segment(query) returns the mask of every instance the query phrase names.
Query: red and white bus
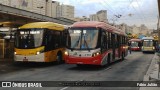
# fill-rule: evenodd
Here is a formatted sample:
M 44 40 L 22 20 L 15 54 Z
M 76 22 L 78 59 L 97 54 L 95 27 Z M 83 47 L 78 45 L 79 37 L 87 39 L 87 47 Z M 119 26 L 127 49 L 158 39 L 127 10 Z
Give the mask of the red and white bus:
M 93 65 L 100 65 L 102 66 L 121 59 L 123 60 L 125 56 L 127 56 L 128 49 L 127 44 L 127 35 L 123 31 L 116 28 L 110 25 L 103 22 L 91 21 L 84 21 L 80 22 L 77 22 L 70 26 L 67 31 L 68 31 L 67 33 L 65 57 L 65 62 L 68 64 L 77 64 L 77 66 L 84 65 L 84 64 Z
M 142 40 L 140 39 L 130 39 L 129 42 L 129 46 L 130 46 L 132 51 L 140 51 L 141 49 L 142 44 Z

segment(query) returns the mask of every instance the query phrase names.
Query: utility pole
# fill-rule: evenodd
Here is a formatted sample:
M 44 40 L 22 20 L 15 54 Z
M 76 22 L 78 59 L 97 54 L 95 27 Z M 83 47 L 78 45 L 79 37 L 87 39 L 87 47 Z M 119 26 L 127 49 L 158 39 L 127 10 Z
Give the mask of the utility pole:
M 158 5 L 158 9 L 159 13 L 158 18 L 157 28 L 158 34 L 158 43 L 160 48 L 160 24 L 159 26 L 160 22 L 159 23 L 160 19 L 160 15 L 159 17 L 160 13 L 160 1 L 158 0 L 157 1 Z

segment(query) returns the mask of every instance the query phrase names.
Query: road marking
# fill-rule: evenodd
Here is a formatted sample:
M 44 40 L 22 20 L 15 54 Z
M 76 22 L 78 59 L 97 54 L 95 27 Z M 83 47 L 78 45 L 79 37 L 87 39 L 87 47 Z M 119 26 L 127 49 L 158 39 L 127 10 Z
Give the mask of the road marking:
M 59 90 L 64 90 L 70 87 L 65 87 Z
M 108 67 L 105 69 L 103 70 L 108 70 L 112 68 L 110 67 Z

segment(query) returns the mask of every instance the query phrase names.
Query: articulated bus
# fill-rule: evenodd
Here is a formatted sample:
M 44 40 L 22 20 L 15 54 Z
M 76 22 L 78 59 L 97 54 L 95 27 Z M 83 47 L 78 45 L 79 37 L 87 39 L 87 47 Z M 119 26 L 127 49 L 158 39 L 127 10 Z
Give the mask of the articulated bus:
M 102 66 L 110 63 L 116 60 L 122 59 L 123 60 L 126 55 L 127 57 L 128 51 L 127 40 L 127 36 L 123 31 L 116 28 L 103 22 L 91 21 L 84 21 L 80 22 L 77 22 L 72 25 L 68 28 L 66 44 L 65 58 L 65 62 L 68 64 L 77 64 L 77 66 L 86 65 L 98 65 Z
M 63 59 L 65 47 L 65 38 L 64 29 L 65 29 L 64 25 L 59 24 L 51 22 L 34 22 L 36 23 L 32 23 L 26 24 L 20 27 L 19 28 L 16 33 L 15 36 L 15 44 L 14 59 L 15 61 L 24 62 L 51 62 L 56 61 L 59 63 L 63 61 L 65 59 Z
M 141 49 L 142 44 L 142 40 L 140 39 L 130 39 L 129 42 L 130 46 L 132 51 L 140 51 Z
M 154 42 L 155 44 L 154 39 L 153 37 L 143 37 L 142 40 L 142 50 L 143 54 L 145 52 L 151 52 L 155 53 L 155 46 Z

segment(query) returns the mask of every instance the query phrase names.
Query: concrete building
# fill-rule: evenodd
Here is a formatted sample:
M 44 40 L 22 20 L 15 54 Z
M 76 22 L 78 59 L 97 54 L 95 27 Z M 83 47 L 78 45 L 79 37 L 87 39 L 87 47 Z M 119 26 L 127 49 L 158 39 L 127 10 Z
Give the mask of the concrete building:
M 56 1 L 49 1 L 47 2 L 46 3 L 46 15 L 51 17 L 55 17 L 55 18 L 59 16 L 60 16 L 60 12 L 59 7 L 60 9 L 59 5 L 60 7 L 60 3 Z
M 91 21 L 98 21 L 97 14 L 92 14 L 89 16 L 90 20 Z
M 97 12 L 97 17 L 98 21 L 102 21 L 108 23 L 107 16 L 107 10 L 101 10 Z
M 46 0 L 32 0 L 32 9 L 33 11 L 32 12 L 38 13 L 44 15 L 46 15 Z M 27 0 L 27 1 L 28 1 L 29 0 Z
M 0 4 L 10 6 L 10 0 L 0 0 Z
M 101 10 L 99 11 L 95 14 L 93 14 L 89 16 L 91 21 L 100 21 L 108 23 L 107 16 L 107 10 Z
M 133 25 L 132 28 L 133 34 L 135 34 L 139 35 L 140 33 L 140 28 L 135 25 Z
M 63 5 L 63 4 L 59 6 L 60 14 L 59 18 L 60 17 L 65 17 L 63 18 L 73 19 L 74 17 L 74 6 L 68 5 Z M 58 12 L 59 12 L 59 11 L 58 10 Z
M 0 4 L 1 4 L 13 7 L 25 10 L 33 12 L 40 14 L 41 14 L 45 15 L 46 13 L 46 1 L 48 0 L 0 0 Z
M 77 21 L 90 21 L 90 18 L 86 17 L 87 16 L 84 16 L 80 17 L 76 17 L 72 20 Z
M 145 35 L 149 35 L 149 30 L 143 23 L 140 27 L 140 34 Z
M 11 7 L 20 8 L 20 4 L 22 4 L 18 1 L 20 0 L 10 0 L 10 5 Z
M 60 10 L 59 6 L 60 8 L 60 3 L 55 1 L 52 1 L 52 12 L 51 10 L 52 14 L 52 17 L 59 17 L 60 15 Z
M 128 24 L 123 23 L 119 25 L 116 25 L 116 27 L 120 29 L 126 33 L 126 34 L 130 34 L 128 33 L 132 34 L 133 32 L 133 28 L 132 27 L 127 25 Z

